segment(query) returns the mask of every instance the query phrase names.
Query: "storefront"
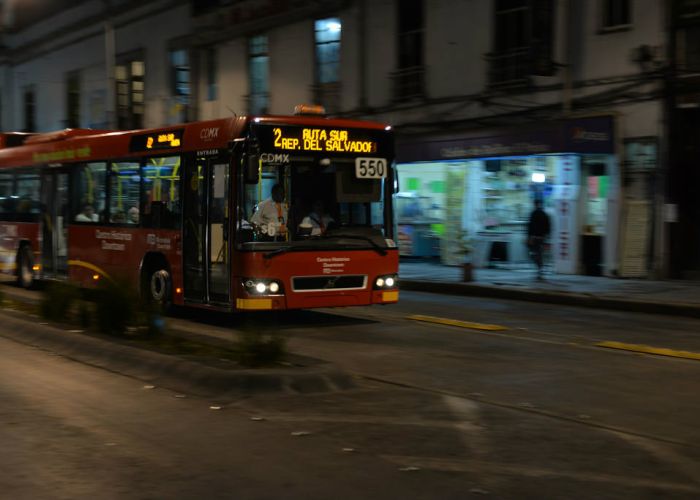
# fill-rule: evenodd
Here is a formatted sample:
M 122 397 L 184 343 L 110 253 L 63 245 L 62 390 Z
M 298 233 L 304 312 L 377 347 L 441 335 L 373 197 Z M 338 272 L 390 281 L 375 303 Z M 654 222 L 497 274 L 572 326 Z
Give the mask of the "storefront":
M 399 191 L 396 197 L 400 252 L 402 256 L 439 258 L 442 263 L 452 265 L 462 263 L 465 240 L 471 248 L 470 258 L 476 266 L 514 266 L 528 263 L 528 253 L 525 244 L 528 218 L 535 199 L 541 199 L 552 221 L 551 260 L 557 273 L 610 274 L 616 267 L 618 221 L 619 177 L 615 155 L 614 120 L 609 115 L 546 124 L 513 130 L 454 137 L 432 137 L 419 143 L 415 137 L 397 144 Z

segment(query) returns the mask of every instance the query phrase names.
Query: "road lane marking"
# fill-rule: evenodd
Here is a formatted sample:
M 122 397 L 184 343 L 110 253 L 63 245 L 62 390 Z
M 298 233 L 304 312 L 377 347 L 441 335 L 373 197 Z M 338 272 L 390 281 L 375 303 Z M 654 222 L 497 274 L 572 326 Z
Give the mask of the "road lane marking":
M 698 360 L 700 361 L 700 353 L 695 352 L 656 347 L 646 345 L 630 344 L 612 341 L 605 341 L 594 344 L 597 347 L 622 350 L 640 353 L 679 358 Z
M 425 322 L 471 329 L 489 331 L 501 331 L 508 330 L 508 328 L 504 326 L 492 324 L 487 324 L 463 321 L 451 319 L 420 315 L 412 315 L 407 318 L 416 321 Z
M 483 478 L 483 474 L 539 478 L 563 478 L 570 479 L 588 484 L 592 483 L 609 484 L 637 488 L 652 488 L 678 492 L 700 493 L 700 488 L 695 484 L 684 482 L 668 480 L 664 478 L 649 478 L 605 472 L 570 470 L 566 470 L 562 466 L 549 468 L 517 463 L 501 463 L 493 461 L 484 461 L 477 459 L 464 459 L 448 457 L 438 457 L 380 454 L 379 457 L 398 466 L 410 466 L 425 470 L 473 473 L 476 469 Z

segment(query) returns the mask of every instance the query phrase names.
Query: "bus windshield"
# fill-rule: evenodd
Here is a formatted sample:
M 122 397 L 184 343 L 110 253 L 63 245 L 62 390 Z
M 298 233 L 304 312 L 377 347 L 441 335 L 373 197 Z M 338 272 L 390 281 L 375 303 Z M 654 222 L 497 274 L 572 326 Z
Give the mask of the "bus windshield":
M 390 237 L 390 223 L 387 219 L 385 188 L 386 179 L 355 179 L 355 160 L 339 158 L 329 159 L 300 158 L 286 165 L 262 164 L 260 180 L 256 185 L 246 185 L 240 205 L 237 224 L 240 242 L 244 243 L 244 248 L 259 250 L 289 247 L 302 249 L 375 248 L 386 248 L 386 239 Z
M 389 138 L 380 131 L 352 131 L 318 128 L 265 127 L 259 130 L 256 139 L 260 147 L 257 184 L 241 184 L 242 188 L 238 198 L 237 234 L 241 249 L 264 251 L 282 249 L 293 251 L 305 249 L 372 249 L 382 251 L 392 245 L 391 192 L 393 178 L 390 151 L 382 147 L 382 141 Z

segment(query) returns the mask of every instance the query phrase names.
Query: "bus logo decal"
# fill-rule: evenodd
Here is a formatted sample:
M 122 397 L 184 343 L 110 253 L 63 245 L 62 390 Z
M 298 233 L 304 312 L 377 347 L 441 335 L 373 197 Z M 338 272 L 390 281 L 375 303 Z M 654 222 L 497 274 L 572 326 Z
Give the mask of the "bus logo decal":
M 215 139 L 218 138 L 219 130 L 221 130 L 217 127 L 213 128 L 205 128 L 200 131 L 200 139 L 201 139 L 205 141 L 210 141 Z
M 290 164 L 290 154 L 278 154 L 266 153 L 260 155 L 260 158 L 263 163 L 270 164 Z

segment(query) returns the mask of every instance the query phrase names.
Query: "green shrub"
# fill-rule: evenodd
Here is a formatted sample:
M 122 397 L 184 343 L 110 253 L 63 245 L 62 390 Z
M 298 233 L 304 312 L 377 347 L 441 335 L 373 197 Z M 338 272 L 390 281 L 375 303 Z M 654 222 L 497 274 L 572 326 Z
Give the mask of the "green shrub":
M 277 333 L 266 334 L 266 333 L 250 331 L 244 331 L 240 336 L 239 340 L 236 345 L 237 356 L 237 360 L 241 365 L 249 367 L 256 367 L 275 364 L 283 361 L 287 353 L 286 339 L 281 335 Z
M 77 314 L 78 320 L 82 328 L 87 329 L 91 326 L 93 313 L 91 306 L 91 303 L 82 300 L 78 302 L 78 307 Z
M 43 292 L 39 307 L 40 315 L 47 320 L 56 321 L 66 321 L 69 317 L 74 303 L 79 296 L 79 291 L 77 287 L 71 284 L 64 282 L 52 282 L 46 286 Z
M 123 335 L 126 331 L 128 326 L 133 324 L 137 318 L 137 313 L 139 305 L 139 298 L 137 294 L 129 283 L 119 280 L 115 281 L 104 279 L 101 283 L 95 295 L 95 308 L 98 331 L 105 333 L 115 335 Z

